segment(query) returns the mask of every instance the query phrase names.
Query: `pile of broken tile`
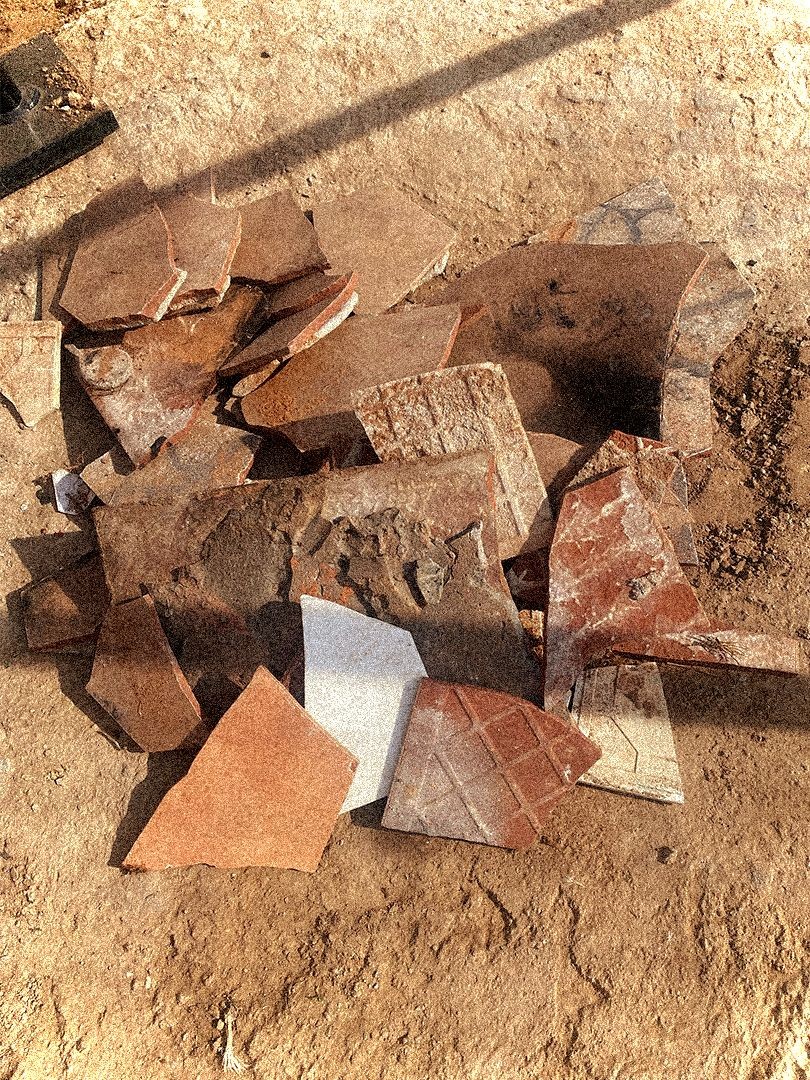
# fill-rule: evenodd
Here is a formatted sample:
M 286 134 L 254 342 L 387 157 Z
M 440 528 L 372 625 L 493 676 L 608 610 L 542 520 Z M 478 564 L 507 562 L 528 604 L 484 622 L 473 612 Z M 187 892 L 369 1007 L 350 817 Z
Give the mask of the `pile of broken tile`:
M 664 185 L 651 180 L 542 237 L 535 237 L 452 279 L 445 272 L 454 232 L 429 212 L 395 192 L 364 192 L 315 206 L 308 216 L 284 190 L 238 207 L 221 206 L 211 192 L 101 199 L 68 227 L 64 246 L 43 258 L 43 322 L 0 326 L 0 390 L 30 426 L 58 406 L 61 351 L 118 443 L 100 459 L 52 474 L 56 507 L 68 514 L 93 513 L 97 548 L 23 591 L 28 647 L 39 652 L 95 650 L 88 692 L 142 751 L 194 750 L 190 771 L 167 793 L 123 863 L 130 869 L 257 865 L 313 871 L 318 865 L 339 814 L 387 798 L 381 824 L 388 828 L 525 850 L 537 839 L 553 809 L 578 783 L 666 802 L 684 801 L 659 664 L 803 672 L 808 664 L 800 644 L 719 625 L 704 611 L 694 587 L 698 567 L 684 462 L 712 450 L 710 379 L 713 362 L 747 322 L 755 298 L 732 263 L 714 244 L 694 244 Z

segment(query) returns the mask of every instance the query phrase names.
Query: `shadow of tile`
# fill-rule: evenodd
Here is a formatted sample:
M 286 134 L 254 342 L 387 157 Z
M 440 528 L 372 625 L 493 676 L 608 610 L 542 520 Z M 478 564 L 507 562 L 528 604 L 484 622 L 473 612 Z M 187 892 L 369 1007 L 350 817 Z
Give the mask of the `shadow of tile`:
M 117 831 L 108 862 L 108 866 L 119 867 L 167 791 L 186 775 L 194 757 L 194 751 L 172 751 L 149 755 L 146 775 L 133 791 L 126 811 Z

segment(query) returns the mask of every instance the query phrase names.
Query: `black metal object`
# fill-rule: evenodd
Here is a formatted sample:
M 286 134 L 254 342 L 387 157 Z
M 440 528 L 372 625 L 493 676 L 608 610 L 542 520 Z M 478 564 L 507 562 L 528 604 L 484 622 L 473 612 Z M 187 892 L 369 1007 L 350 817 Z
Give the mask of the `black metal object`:
M 93 101 L 88 91 L 53 41 L 43 34 L 0 57 L 0 198 L 73 160 L 97 146 L 118 127 L 115 117 L 106 105 Z

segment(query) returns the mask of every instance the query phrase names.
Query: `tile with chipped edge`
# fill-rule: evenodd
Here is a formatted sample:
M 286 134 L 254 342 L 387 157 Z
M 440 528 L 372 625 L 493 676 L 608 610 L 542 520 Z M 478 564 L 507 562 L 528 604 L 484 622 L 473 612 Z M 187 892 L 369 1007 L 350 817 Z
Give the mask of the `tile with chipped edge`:
M 241 215 L 238 210 L 219 205 L 185 194 L 164 200 L 161 207 L 173 240 L 175 261 L 180 269 L 186 271 L 187 276 L 170 303 L 168 311 L 174 314 L 214 307 L 222 300 L 229 286 L 231 266 L 241 238 Z
M 62 325 L 53 319 L 25 322 L 0 322 L 0 395 L 11 404 L 26 427 L 34 427 L 45 417 L 60 407 L 61 349 Z
M 19 594 L 27 645 L 30 651 L 41 652 L 70 650 L 73 646 L 94 639 L 110 604 L 102 561 L 98 553 L 91 553 L 57 571 L 48 577 L 24 587 Z
M 328 269 L 329 263 L 319 244 L 315 229 L 301 209 L 291 191 L 283 189 L 264 198 L 240 206 L 242 218 L 241 240 L 231 267 L 231 275 L 234 280 L 249 280 L 265 285 L 277 285 L 316 271 Z

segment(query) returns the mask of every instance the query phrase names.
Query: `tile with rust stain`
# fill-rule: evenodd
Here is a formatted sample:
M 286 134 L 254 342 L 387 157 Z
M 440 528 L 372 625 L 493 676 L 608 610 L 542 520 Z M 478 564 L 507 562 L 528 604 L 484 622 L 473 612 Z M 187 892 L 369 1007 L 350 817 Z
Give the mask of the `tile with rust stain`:
M 567 723 L 516 697 L 477 687 L 425 680 L 419 686 L 381 824 L 388 828 L 470 841 L 521 850 L 532 846 L 552 810 L 599 757 L 599 748 Z
M 302 452 L 327 447 L 340 440 L 351 442 L 364 432 L 354 413 L 351 396 L 354 392 L 397 379 L 439 369 L 445 365 L 457 331 L 460 315 L 458 307 L 450 306 L 376 316 L 353 316 L 333 333 L 296 357 L 278 373 L 241 401 L 242 418 L 251 426 L 281 430 Z
M 443 271 L 456 232 L 429 212 L 398 192 L 374 189 L 362 191 L 313 207 L 313 219 L 319 239 L 332 267 L 338 270 L 355 270 L 359 278 L 358 314 L 373 315 L 385 312 L 431 277 Z
M 25 426 L 33 427 L 48 414 L 58 409 L 60 404 L 61 342 L 62 326 L 54 320 L 24 322 L 0 322 L 0 395 L 13 406 Z
M 301 209 L 292 193 L 285 189 L 241 207 L 242 222 L 241 240 L 231 267 L 231 278 L 250 281 L 265 285 L 280 284 L 313 272 L 328 269 L 329 263 L 319 245 L 315 230 Z
M 629 636 L 649 637 L 686 630 L 703 633 L 711 627 L 696 595 L 679 564 L 674 549 L 652 506 L 645 500 L 630 469 L 622 469 L 565 493 L 549 558 L 549 594 L 546 639 L 545 708 L 555 709 L 566 705 L 575 682 L 590 663 L 607 655 L 615 642 Z
M 109 452 L 87 466 L 80 475 L 102 502 L 110 506 L 160 497 L 173 497 L 242 484 L 247 477 L 261 442 L 259 437 L 237 428 L 200 419 L 180 443 L 166 445 L 158 456 L 137 471 L 125 466 L 120 454 Z
M 304 703 L 308 712 L 327 731 L 358 758 L 359 764 L 351 787 L 342 808 L 343 813 L 364 806 L 387 796 L 408 718 L 419 682 L 427 674 L 410 632 L 329 601 L 304 594 L 301 598 L 304 645 Z
M 526 429 L 580 437 L 571 427 L 560 431 L 560 387 L 593 414 L 611 426 L 643 435 L 658 435 L 660 389 L 672 346 L 677 316 L 685 295 L 707 257 L 699 246 L 680 243 L 610 246 L 556 243 L 542 243 L 510 249 L 466 273 L 437 293 L 431 302 L 461 304 L 463 320 L 483 306 L 489 309 L 490 323 L 484 320 L 486 359 L 503 364 Z M 464 350 L 451 356 L 450 366 L 469 362 Z M 471 346 L 480 352 L 476 340 L 482 332 L 475 326 L 470 329 Z
M 60 305 L 90 330 L 103 330 L 136 327 L 162 318 L 187 277 L 187 272 L 176 265 L 172 237 L 163 214 L 157 204 L 153 203 L 138 213 L 80 240 L 59 300 Z
M 96 508 L 94 517 L 108 581 L 118 602 L 147 588 L 168 618 L 167 634 L 180 644 L 178 656 L 184 671 L 214 667 L 239 683 L 258 661 L 282 675 L 301 651 L 300 597 L 304 594 L 328 599 L 410 631 L 430 676 L 489 685 L 536 700 L 540 690 L 540 672 L 527 644 L 501 568 L 494 525 L 493 466 L 488 454 L 473 453 L 412 462 L 394 462 L 255 483 L 206 495 Z
M 263 307 L 264 299 L 259 289 L 232 288 L 223 302 L 213 311 L 170 318 L 159 323 L 126 332 L 117 344 L 85 348 L 71 347 L 80 381 L 99 412 L 133 463 L 139 465 L 151 459 L 165 440 L 179 440 L 189 430 L 216 381 L 216 370 L 232 353 Z
M 174 314 L 214 307 L 222 300 L 229 286 L 231 268 L 241 237 L 241 215 L 239 210 L 225 207 L 184 194 L 164 201 L 161 207 L 173 240 L 174 257 L 177 265 L 187 276 L 171 301 L 168 310 Z
M 612 652 L 618 655 L 653 659 L 663 663 L 758 670 L 790 675 L 810 675 L 810 658 L 807 647 L 800 640 L 725 628 L 713 628 L 707 631 L 654 634 L 644 637 L 630 635 L 613 643 Z
M 579 729 L 601 749 L 602 756 L 581 779 L 582 783 L 611 791 L 639 796 L 667 803 L 683 803 L 684 797 L 672 729 L 660 674 L 656 663 L 637 663 L 618 666 L 613 665 L 588 669 L 580 678 L 575 691 L 572 712 Z
M 31 651 L 62 651 L 94 639 L 110 603 L 102 562 L 97 553 L 85 556 L 44 579 L 25 587 L 20 595 L 27 645 Z
M 143 596 L 110 607 L 100 629 L 92 672 L 87 691 L 144 752 L 153 753 L 197 745 L 204 740 L 205 728 L 196 699 L 174 656 L 150 597 Z
M 197 755 L 187 775 L 166 794 L 122 864 L 130 870 L 154 870 L 199 864 L 228 868 L 263 866 L 315 872 L 331 835 L 357 766 L 357 759 L 321 728 L 269 672 L 260 667 L 247 687 L 221 719 Z
M 434 371 L 354 393 L 353 406 L 380 461 L 399 460 L 411 461 L 471 450 L 486 450 L 494 456 L 496 520 L 500 558 L 507 559 L 523 552 L 548 548 L 552 524 L 547 494 L 504 372 L 498 365 L 485 364 Z

